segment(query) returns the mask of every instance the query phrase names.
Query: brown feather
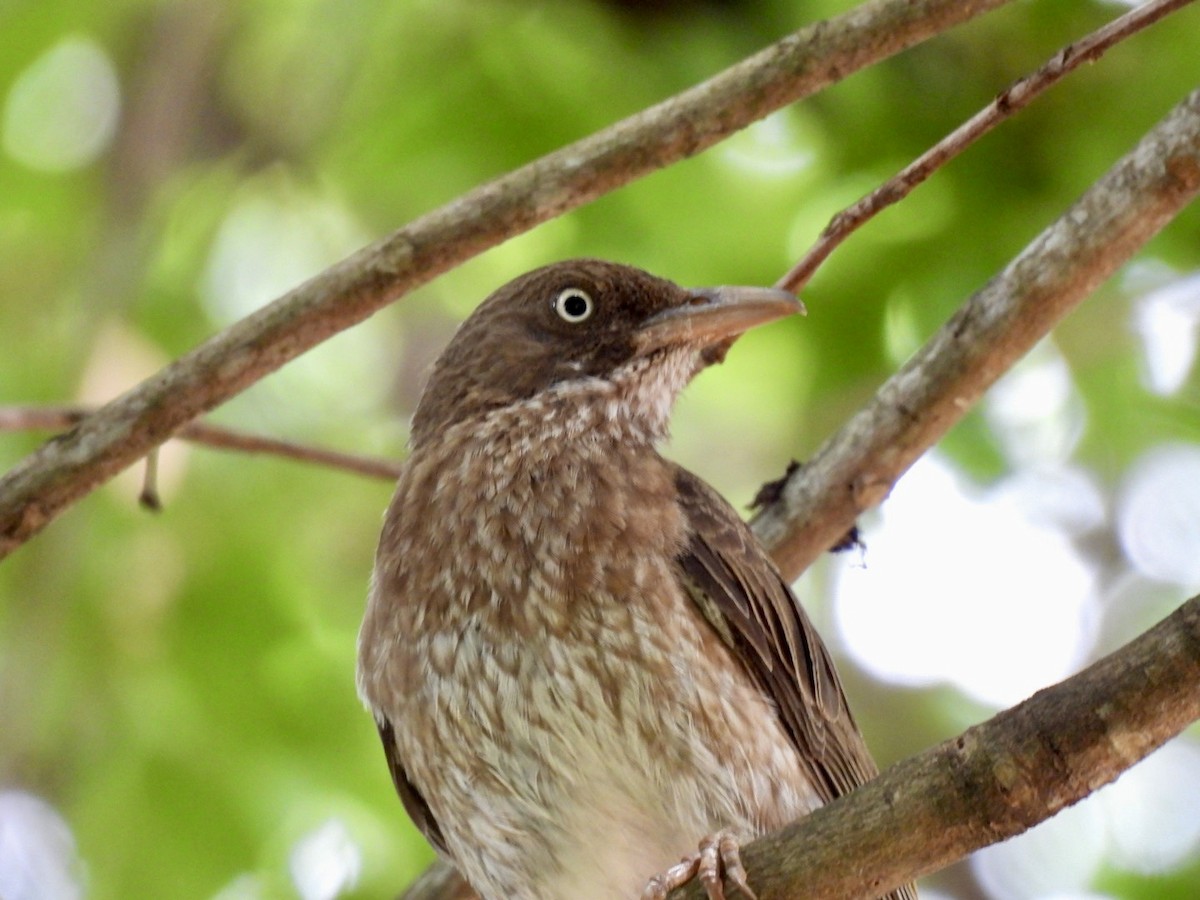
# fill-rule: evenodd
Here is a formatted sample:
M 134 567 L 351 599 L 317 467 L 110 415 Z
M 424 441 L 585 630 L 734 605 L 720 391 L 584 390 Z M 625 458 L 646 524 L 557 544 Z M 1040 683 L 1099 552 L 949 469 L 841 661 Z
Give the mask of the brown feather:
M 444 856 L 447 852 L 446 844 L 440 828 L 427 802 L 409 779 L 402 762 L 396 742 L 393 726 L 387 719 L 378 720 L 378 729 L 394 784 L 403 806 L 412 821 L 434 848 Z
M 683 468 L 676 468 L 677 498 L 689 524 L 689 541 L 678 559 L 682 580 L 704 615 L 756 683 L 771 698 L 797 750 L 801 768 L 826 804 L 873 778 L 878 771 L 853 718 L 832 659 L 808 617 L 775 566 L 736 512 L 707 484 Z M 908 885 L 888 895 L 888 900 L 917 900 L 915 886 Z
M 831 658 L 808 618 L 775 567 L 735 511 L 711 487 L 681 467 L 675 471 L 679 502 L 690 524 L 690 542 L 677 561 L 707 619 L 712 622 L 756 682 L 773 700 L 812 780 L 826 804 L 872 778 L 877 771 L 851 713 Z M 714 613 L 723 617 L 724 623 L 713 622 Z

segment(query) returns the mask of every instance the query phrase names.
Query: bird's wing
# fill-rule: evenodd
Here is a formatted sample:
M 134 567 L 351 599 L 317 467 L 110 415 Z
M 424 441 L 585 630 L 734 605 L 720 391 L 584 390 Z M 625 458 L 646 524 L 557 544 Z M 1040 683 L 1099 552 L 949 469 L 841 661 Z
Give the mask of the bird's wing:
M 835 666 L 818 634 L 781 575 L 741 518 L 712 488 L 686 470 L 677 467 L 675 478 L 679 501 L 690 526 L 688 542 L 677 561 L 688 592 L 726 644 L 774 704 L 813 786 L 826 804 L 870 779 L 878 772 L 851 714 Z
M 408 778 L 398 751 L 392 724 L 385 718 L 377 718 L 377 725 L 395 787 L 405 809 L 411 819 L 432 846 L 443 856 L 448 856 L 447 846 L 439 826 L 424 798 Z

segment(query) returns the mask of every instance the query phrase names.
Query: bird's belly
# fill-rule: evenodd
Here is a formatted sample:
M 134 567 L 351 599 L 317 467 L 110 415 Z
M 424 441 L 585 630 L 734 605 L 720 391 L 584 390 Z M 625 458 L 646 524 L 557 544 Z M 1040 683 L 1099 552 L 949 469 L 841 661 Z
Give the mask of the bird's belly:
M 699 664 L 688 656 L 712 651 L 685 641 L 634 648 L 605 645 L 606 638 L 539 638 L 537 646 L 501 647 L 495 629 L 461 632 L 457 658 L 489 661 L 465 678 L 432 678 L 436 710 L 427 705 L 407 733 L 440 730 L 442 753 L 429 757 L 426 745 L 403 749 L 419 782 L 429 777 L 443 788 L 429 792 L 450 847 L 468 880 L 489 900 L 518 894 L 529 900 L 636 898 L 647 881 L 695 850 L 701 837 L 726 827 L 745 839 L 809 811 L 817 803 L 798 776 L 795 752 L 766 702 L 742 673 Z M 451 722 L 468 726 L 470 738 L 448 730 Z M 640 626 L 620 631 L 625 636 L 650 633 Z M 470 711 L 479 727 L 463 722 L 462 711 Z
M 557 870 L 546 880 L 547 896 L 558 898 L 594 898 L 600 900 L 636 900 L 651 877 L 661 873 L 696 848 L 699 838 L 712 829 L 705 822 L 681 822 L 678 816 L 669 814 L 665 798 L 648 795 L 637 798 L 628 796 L 623 790 L 598 781 L 581 793 L 572 809 L 563 811 L 572 835 L 571 845 L 562 849 Z
M 756 831 L 736 807 L 734 772 L 723 770 L 702 771 L 695 765 L 698 755 L 716 760 L 710 749 L 696 746 L 697 734 L 683 734 L 682 716 L 672 722 L 673 711 L 663 710 L 656 732 L 648 732 L 647 723 L 622 721 L 608 711 L 588 713 L 580 707 L 541 719 L 546 729 L 526 733 L 531 743 L 481 747 L 491 769 L 505 783 L 498 792 L 478 797 L 494 823 L 513 836 L 509 851 L 521 845 L 522 866 L 540 874 L 529 881 L 537 887 L 536 900 L 562 900 L 584 897 L 594 900 L 635 900 L 649 880 L 695 850 L 700 839 L 720 827 L 731 827 L 748 836 Z M 515 708 L 504 732 L 517 734 L 530 722 Z M 501 871 L 492 867 L 491 873 L 479 872 L 474 883 L 482 885 Z M 576 679 L 567 693 L 588 692 Z M 624 688 L 636 692 L 638 676 L 631 676 Z M 544 684 L 543 697 L 555 693 L 556 685 Z M 495 893 L 484 895 L 498 898 L 506 893 L 502 884 Z

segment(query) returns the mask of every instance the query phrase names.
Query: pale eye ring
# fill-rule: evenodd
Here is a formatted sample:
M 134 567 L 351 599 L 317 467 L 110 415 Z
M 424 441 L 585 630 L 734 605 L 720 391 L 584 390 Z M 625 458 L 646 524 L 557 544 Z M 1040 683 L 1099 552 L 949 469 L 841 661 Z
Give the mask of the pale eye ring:
M 557 314 L 565 321 L 572 324 L 576 324 L 587 320 L 592 314 L 594 310 L 594 302 L 589 294 L 578 288 L 567 288 L 559 293 L 554 301 L 554 308 Z

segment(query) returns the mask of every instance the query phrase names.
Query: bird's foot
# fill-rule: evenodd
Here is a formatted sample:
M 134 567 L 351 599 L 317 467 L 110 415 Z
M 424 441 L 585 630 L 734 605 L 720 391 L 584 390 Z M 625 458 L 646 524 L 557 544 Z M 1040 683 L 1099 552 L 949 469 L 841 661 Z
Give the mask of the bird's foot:
M 756 896 L 748 885 L 747 874 L 741 862 L 739 843 L 730 831 L 721 831 L 703 839 L 700 843 L 698 852 L 686 857 L 678 864 L 651 878 L 642 894 L 641 900 L 664 900 L 671 891 L 698 877 L 703 885 L 709 900 L 726 900 L 723 884 L 727 877 L 747 900 L 756 900 Z

